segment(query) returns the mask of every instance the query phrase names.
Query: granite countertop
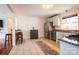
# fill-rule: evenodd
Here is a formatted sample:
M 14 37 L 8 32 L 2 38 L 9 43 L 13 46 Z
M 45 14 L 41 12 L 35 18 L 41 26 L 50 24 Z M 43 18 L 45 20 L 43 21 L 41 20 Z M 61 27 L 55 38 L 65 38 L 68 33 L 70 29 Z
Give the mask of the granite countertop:
M 58 40 L 71 44 L 77 46 L 79 46 L 79 41 L 75 41 L 74 43 L 74 41 L 69 39 L 65 37 L 61 39 Z

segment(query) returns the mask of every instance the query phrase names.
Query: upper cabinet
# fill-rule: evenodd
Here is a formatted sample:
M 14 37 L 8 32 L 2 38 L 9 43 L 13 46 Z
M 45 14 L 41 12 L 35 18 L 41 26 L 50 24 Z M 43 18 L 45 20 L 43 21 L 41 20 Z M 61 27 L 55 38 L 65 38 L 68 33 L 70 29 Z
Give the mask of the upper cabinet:
M 52 21 L 53 22 L 53 26 L 56 26 L 54 27 L 59 26 L 60 26 L 60 18 L 57 14 L 57 16 L 52 17 L 49 19 L 50 23 Z
M 54 18 L 53 16 L 53 25 L 56 26 L 60 26 L 60 17 L 59 16 L 55 16 Z

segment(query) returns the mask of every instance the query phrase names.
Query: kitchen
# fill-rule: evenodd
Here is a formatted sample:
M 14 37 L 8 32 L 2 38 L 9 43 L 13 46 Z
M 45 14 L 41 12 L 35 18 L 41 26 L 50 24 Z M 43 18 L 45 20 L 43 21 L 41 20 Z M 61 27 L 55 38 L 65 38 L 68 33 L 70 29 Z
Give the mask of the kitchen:
M 79 32 L 79 6 L 77 5 L 75 5 L 71 4 L 73 5 L 61 4 L 62 5 L 57 4 L 59 5 L 54 5 L 52 9 L 51 8 L 44 10 L 46 9 L 41 9 L 38 10 L 36 11 L 39 12 L 39 10 L 41 10 L 43 12 L 45 11 L 44 15 L 41 13 L 41 16 L 39 17 L 35 17 L 30 14 L 30 16 L 19 15 L 16 16 L 16 21 L 15 28 L 13 30 L 17 29 L 21 29 L 23 33 L 23 38 L 26 42 L 26 44 L 28 40 L 33 41 L 33 40 L 29 40 L 33 38 L 33 39 L 37 38 L 35 39 L 39 39 L 36 41 L 42 40 L 46 41 L 47 40 L 43 40 L 45 39 L 49 40 L 46 42 L 44 43 L 49 43 L 48 41 L 55 42 L 56 44 L 52 44 L 52 43 L 49 45 L 53 46 L 52 49 L 59 53 L 58 56 L 59 54 L 62 55 L 69 54 L 69 55 L 74 54 L 79 54 L 79 53 L 75 52 L 73 52 L 73 51 L 78 51 L 78 48 L 74 49 L 73 50 L 72 52 L 71 48 L 70 50 L 68 48 L 72 47 L 74 45 L 76 46 L 74 47 L 78 47 L 79 43 L 78 45 L 78 40 L 79 36 L 78 38 L 79 34 L 78 36 Z M 19 11 L 20 14 L 24 14 L 22 13 L 20 12 L 24 12 L 25 14 L 25 10 L 26 11 L 26 15 L 28 11 L 27 12 L 26 10 L 24 6 L 28 6 L 26 8 L 28 8 L 30 11 L 29 12 L 34 12 L 34 16 L 35 14 L 34 10 L 38 9 L 37 6 L 39 7 L 43 5 L 8 5 L 14 8 L 12 9 L 18 12 L 19 9 L 21 11 Z M 37 30 L 36 33 L 38 34 L 34 35 L 29 35 L 33 33 L 31 30 Z M 10 23 L 7 25 L 11 25 L 9 28 L 11 32 L 12 24 Z M 15 45 L 15 39 L 13 39 L 13 45 L 16 46 L 18 45 Z M 11 22 L 11 18 L 12 20 L 11 16 L 9 16 L 9 21 Z M 33 7 L 33 10 L 29 9 L 29 8 Z M 36 16 L 38 15 L 39 16 L 40 14 L 37 13 Z M 63 9 L 66 7 L 68 9 Z M 28 45 L 27 43 L 25 46 Z M 45 14 L 46 12 L 48 14 Z M 32 46 L 32 45 L 33 44 L 29 45 Z M 66 47 L 64 46 L 65 44 L 66 46 Z M 23 50 L 22 50 L 20 51 L 25 51 Z M 14 35 L 13 38 L 15 37 Z M 67 44 L 64 43 L 66 42 Z M 58 44 L 58 46 L 56 45 L 57 44 Z M 66 49 L 68 50 L 63 50 Z M 56 10 L 55 8 L 56 6 Z M 51 14 L 52 12 L 52 16 Z M 46 46 L 48 46 L 47 44 Z M 70 45 L 72 45 L 71 47 Z M 70 54 L 68 53 L 70 52 Z M 21 10 L 20 9 L 23 9 Z M 44 16 L 45 15 L 45 18 Z M 4 37 L 5 39 L 5 36 Z M 68 45 L 69 43 L 69 46 Z M 18 51 L 19 53 L 19 50 Z M 28 14 L 29 15 L 29 13 Z
M 75 7 L 77 8 L 74 8 L 67 10 L 66 11 L 59 14 L 54 15 L 50 17 L 49 16 L 47 20 L 48 28 L 50 29 L 48 29 L 50 33 L 51 34 L 46 33 L 48 37 L 49 34 L 49 37 L 46 38 L 48 38 L 55 41 L 59 44 L 60 48 L 60 54 L 63 55 L 72 55 L 79 54 L 78 50 L 79 52 L 78 48 L 79 50 L 79 7 Z M 52 24 L 53 22 L 52 27 L 50 23 L 52 22 Z M 54 37 L 56 38 L 51 38 Z M 52 33 L 53 31 L 53 35 Z

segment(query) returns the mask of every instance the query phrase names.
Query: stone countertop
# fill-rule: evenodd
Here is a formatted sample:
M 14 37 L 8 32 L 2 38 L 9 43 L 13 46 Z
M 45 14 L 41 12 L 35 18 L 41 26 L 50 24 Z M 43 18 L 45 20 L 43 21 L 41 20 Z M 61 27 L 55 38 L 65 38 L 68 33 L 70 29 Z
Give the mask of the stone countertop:
M 61 41 L 74 45 L 77 46 L 79 46 L 79 42 L 75 42 L 74 44 L 73 40 L 70 40 L 64 37 L 64 38 L 58 40 Z

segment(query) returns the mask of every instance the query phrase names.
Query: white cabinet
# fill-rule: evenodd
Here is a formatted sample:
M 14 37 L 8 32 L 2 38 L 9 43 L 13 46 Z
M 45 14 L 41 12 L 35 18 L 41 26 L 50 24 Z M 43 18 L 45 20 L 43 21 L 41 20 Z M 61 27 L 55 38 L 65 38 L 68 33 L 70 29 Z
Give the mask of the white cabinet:
M 59 16 L 55 16 L 54 18 L 53 16 L 53 25 L 55 26 L 59 26 L 60 25 L 60 21 Z
M 60 17 L 58 16 L 53 16 L 55 17 L 51 17 L 49 20 L 50 22 L 53 21 L 53 26 L 60 26 Z
M 60 41 L 60 55 L 79 55 L 79 46 L 77 46 L 70 44 L 66 42 Z

